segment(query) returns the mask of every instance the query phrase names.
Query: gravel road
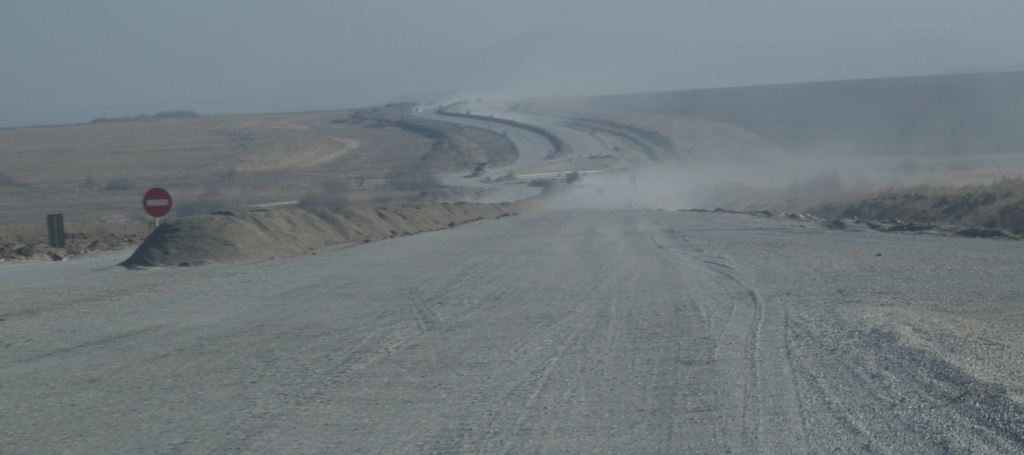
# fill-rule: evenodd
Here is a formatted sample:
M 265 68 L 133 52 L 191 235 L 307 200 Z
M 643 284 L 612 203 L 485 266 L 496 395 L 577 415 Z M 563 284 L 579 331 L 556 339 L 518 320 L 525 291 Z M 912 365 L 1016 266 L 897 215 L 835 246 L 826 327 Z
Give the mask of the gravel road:
M 1024 447 L 1022 345 L 1017 329 L 1022 313 L 1024 243 L 831 230 L 809 223 L 732 214 L 638 210 L 608 189 L 599 202 L 573 194 L 529 214 L 408 237 L 322 250 L 314 255 L 249 264 L 129 271 L 113 266 L 127 255 L 116 253 L 64 262 L 4 265 L 0 271 L 0 445 L 1 453 L 963 453 L 1019 453 Z

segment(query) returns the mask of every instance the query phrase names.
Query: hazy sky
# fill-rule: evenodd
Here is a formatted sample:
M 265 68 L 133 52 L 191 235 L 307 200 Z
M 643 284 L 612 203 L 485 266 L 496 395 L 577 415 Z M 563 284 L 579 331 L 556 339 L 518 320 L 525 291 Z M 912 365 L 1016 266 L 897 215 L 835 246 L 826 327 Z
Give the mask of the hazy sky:
M 288 99 L 291 87 L 328 86 L 333 81 L 364 79 L 441 57 L 467 53 L 543 27 L 604 32 L 684 43 L 725 43 L 762 46 L 782 46 L 827 40 L 852 42 L 888 32 L 963 35 L 1000 28 L 1013 29 L 1024 21 L 1024 2 L 1017 0 L 869 0 L 845 1 L 797 0 L 653 0 L 632 2 L 596 0 L 521 0 L 504 2 L 447 0 L 338 1 L 316 0 L 175 0 L 3 0 L 0 21 L 0 126 L 83 121 L 102 115 L 113 116 L 189 108 L 203 113 L 305 108 L 309 101 Z M 393 88 L 371 87 L 382 93 Z M 403 87 L 394 87 L 397 96 Z

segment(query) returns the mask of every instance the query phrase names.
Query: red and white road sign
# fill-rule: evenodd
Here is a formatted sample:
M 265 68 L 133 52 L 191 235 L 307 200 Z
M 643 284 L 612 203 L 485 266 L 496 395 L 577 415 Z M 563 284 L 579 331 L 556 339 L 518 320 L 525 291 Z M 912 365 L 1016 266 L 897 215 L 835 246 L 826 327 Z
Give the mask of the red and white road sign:
M 152 188 L 146 192 L 143 198 L 143 207 L 147 214 L 155 218 L 160 218 L 168 214 L 172 206 L 172 199 L 168 191 L 162 188 Z

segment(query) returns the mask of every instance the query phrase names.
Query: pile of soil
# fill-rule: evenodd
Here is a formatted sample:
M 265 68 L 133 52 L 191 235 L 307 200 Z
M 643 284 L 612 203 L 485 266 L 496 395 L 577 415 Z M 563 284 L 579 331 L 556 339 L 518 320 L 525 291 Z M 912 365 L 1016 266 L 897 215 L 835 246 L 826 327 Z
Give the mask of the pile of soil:
M 256 261 L 279 257 L 289 257 L 304 254 L 326 246 L 344 243 L 364 242 L 448 228 L 478 220 L 499 218 L 520 213 L 525 206 L 516 203 L 482 204 L 460 202 L 455 203 L 367 208 L 345 208 L 323 209 L 319 208 L 220 212 L 209 215 L 182 218 L 167 223 L 156 229 L 122 265 L 129 268 L 160 266 L 187 266 L 244 261 Z

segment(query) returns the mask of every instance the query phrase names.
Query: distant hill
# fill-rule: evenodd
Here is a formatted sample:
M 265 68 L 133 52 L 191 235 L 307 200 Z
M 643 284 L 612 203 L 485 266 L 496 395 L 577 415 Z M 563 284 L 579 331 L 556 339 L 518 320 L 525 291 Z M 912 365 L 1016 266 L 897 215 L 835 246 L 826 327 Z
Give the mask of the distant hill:
M 708 89 L 592 97 L 585 102 L 591 107 L 605 110 L 686 116 L 733 124 L 750 130 L 793 151 L 825 155 L 844 153 L 867 155 L 903 154 L 924 155 L 967 155 L 977 153 L 1024 153 L 1024 71 L 995 73 L 925 76 Z

